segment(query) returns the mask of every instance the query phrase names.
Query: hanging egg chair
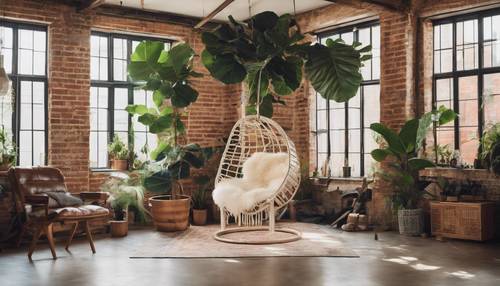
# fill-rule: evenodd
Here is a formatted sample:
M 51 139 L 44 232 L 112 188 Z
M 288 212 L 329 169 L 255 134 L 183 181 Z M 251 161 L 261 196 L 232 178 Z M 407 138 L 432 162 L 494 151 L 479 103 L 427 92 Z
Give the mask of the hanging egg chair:
M 215 234 L 214 238 L 219 241 L 231 243 L 250 244 L 269 244 L 289 242 L 301 239 L 301 233 L 290 228 L 275 228 L 275 219 L 284 213 L 288 204 L 297 191 L 300 183 L 300 164 L 294 144 L 279 124 L 273 120 L 258 114 L 243 117 L 233 127 L 222 157 L 215 182 L 215 188 L 213 194 L 214 202 L 219 206 L 221 223 L 220 230 Z M 251 232 L 258 231 L 252 235 L 246 235 L 241 239 L 233 239 L 231 234 L 239 232 Z M 230 217 L 234 217 L 236 227 L 228 227 Z M 278 232 L 279 235 L 272 236 Z

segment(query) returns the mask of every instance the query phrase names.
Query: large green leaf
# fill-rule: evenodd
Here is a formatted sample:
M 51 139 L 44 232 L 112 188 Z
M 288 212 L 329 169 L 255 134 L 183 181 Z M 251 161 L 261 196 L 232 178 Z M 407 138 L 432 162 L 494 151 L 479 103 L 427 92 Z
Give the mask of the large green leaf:
M 162 153 L 167 152 L 171 147 L 167 143 L 163 141 L 159 141 L 155 149 L 151 151 L 150 155 L 151 159 L 156 161 Z
M 164 49 L 164 43 L 157 41 L 142 41 L 135 49 L 131 56 L 131 62 L 140 62 L 157 63 L 159 58 L 161 54 Z
M 424 159 L 416 158 L 412 158 L 408 160 L 408 165 L 410 169 L 414 171 L 418 171 L 427 168 L 436 166 L 431 161 Z
M 178 75 L 185 70 L 186 66 L 191 59 L 195 55 L 193 50 L 187 43 L 181 43 L 183 44 L 178 44 L 172 47 L 168 53 L 167 65 L 172 66 L 175 71 Z
M 419 120 L 417 119 L 411 119 L 406 122 L 400 131 L 399 136 L 399 137 L 404 144 L 406 149 L 406 152 L 412 152 L 414 149 L 416 144 L 416 140 L 419 122 Z
M 361 65 L 360 54 L 356 49 L 351 46 L 337 42 L 333 42 L 328 46 L 317 44 L 309 48 L 309 55 L 305 65 L 306 76 L 310 81 L 315 90 L 324 98 L 338 102 L 344 102 L 355 96 L 362 80 L 360 69 Z
M 142 115 L 148 112 L 148 108 L 144 105 L 129 105 L 126 107 L 126 111 L 132 114 L 135 114 Z
M 174 93 L 171 99 L 172 104 L 175 108 L 176 107 L 182 108 L 187 106 L 196 100 L 198 96 L 198 92 L 195 90 L 190 86 L 186 84 L 178 84 L 172 89 L 174 89 Z
M 155 173 L 144 179 L 144 183 L 143 184 L 144 186 L 148 191 L 160 193 L 170 193 L 172 189 L 172 176 L 169 170 L 162 170 L 160 171 Z
M 457 113 L 450 109 L 446 109 L 441 112 L 439 118 L 439 125 L 443 125 L 448 123 L 452 121 L 457 117 Z
M 142 114 L 144 115 L 139 116 L 138 121 L 143 124 L 147 126 L 149 126 L 153 124 L 157 119 L 157 116 L 149 113 Z
M 427 133 L 433 122 L 432 120 L 433 116 L 434 116 L 432 112 L 428 112 L 423 115 L 422 116 L 419 120 L 419 124 L 417 132 L 416 143 L 416 150 L 420 150 L 427 135 Z
M 170 128 L 172 125 L 172 115 L 170 114 L 162 116 L 161 116 L 153 122 L 151 124 L 149 127 L 149 131 L 154 134 L 157 134 L 162 132 L 166 129 Z
M 379 123 L 374 123 L 370 125 L 370 129 L 380 134 L 388 144 L 388 148 L 394 153 L 401 155 L 402 154 L 406 154 L 406 149 L 403 142 L 395 132 L 387 127 Z
M 203 159 L 201 158 L 200 158 L 193 153 L 189 152 L 185 152 L 184 157 L 183 159 L 189 163 L 189 164 L 195 168 L 199 168 L 203 167 L 204 163 Z
M 278 21 L 279 17 L 273 12 L 269 11 L 265 11 L 255 15 L 250 19 L 250 25 L 257 30 L 261 32 L 263 32 L 266 30 L 271 29 L 275 26 Z
M 384 161 L 387 156 L 391 155 L 391 152 L 385 149 L 375 149 L 371 151 L 371 156 L 372 154 L 373 159 L 379 162 L 380 162 Z
M 243 65 L 238 62 L 232 55 L 221 55 L 215 56 L 206 50 L 202 51 L 202 62 L 207 69 L 213 77 L 226 84 L 231 84 L 238 83 L 242 82 L 245 78 L 247 73 Z

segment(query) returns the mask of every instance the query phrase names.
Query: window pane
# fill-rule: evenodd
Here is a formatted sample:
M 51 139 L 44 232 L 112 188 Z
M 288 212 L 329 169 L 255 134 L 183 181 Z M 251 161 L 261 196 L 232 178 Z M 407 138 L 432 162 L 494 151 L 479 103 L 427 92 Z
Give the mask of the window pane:
M 338 153 L 343 153 L 345 150 L 345 130 L 334 130 L 330 132 L 331 152 Z M 319 151 L 324 152 L 328 151 L 325 149 Z
M 477 76 L 471 76 L 459 78 L 459 112 L 460 116 L 459 118 L 460 126 L 478 126 L 478 100 L 477 102 L 478 95 Z
M 317 112 L 317 130 L 326 130 L 327 128 L 327 119 L 326 114 L 327 116 L 327 110 L 322 110 Z
M 342 168 L 344 165 L 344 161 L 345 157 L 344 153 L 340 154 L 336 153 L 333 153 L 331 156 L 330 161 L 331 175 L 335 177 L 342 177 L 343 173 Z
M 38 31 L 34 31 L 34 50 L 37 51 L 45 52 L 46 50 L 46 32 Z
M 127 111 L 123 111 L 115 110 L 114 117 L 114 125 L 115 131 L 128 131 L 128 113 Z
M 322 132 L 317 135 L 317 151 L 320 152 L 327 152 L 327 145 L 328 143 L 327 138 L 327 134 L 326 132 Z
M 460 153 L 463 160 L 467 163 L 472 165 L 476 157 L 479 144 L 478 141 L 478 131 L 477 127 L 461 127 L 459 131 L 460 133 Z
M 33 51 L 29 50 L 19 50 L 18 61 L 18 72 L 21 74 L 33 74 Z
M 457 70 L 466 70 L 478 68 L 478 20 L 469 20 L 462 22 L 457 22 L 456 26 L 457 32 L 456 42 L 457 46 Z
M 329 115 L 330 113 L 330 129 L 333 130 L 338 130 L 345 129 L 345 109 L 331 109 Z
M 32 97 L 33 103 L 39 103 L 43 104 L 45 101 L 45 86 L 44 82 L 33 82 L 33 99 Z
M 500 122 L 500 73 L 493 74 L 485 74 L 484 77 L 483 101 L 484 111 L 484 120 L 486 125 L 492 124 Z
M 0 27 L 0 38 L 2 41 L 2 47 L 5 48 L 13 48 L 13 32 L 12 28 L 8 27 Z
M 21 130 L 28 130 L 32 128 L 32 115 L 31 104 L 23 103 L 21 103 L 21 107 L 20 114 L 21 117 L 20 124 L 21 122 L 20 126 Z
M 380 84 L 375 85 L 371 85 L 363 86 L 363 90 L 364 114 L 364 126 L 369 127 L 371 123 L 380 122 Z
M 142 151 L 147 142 L 147 133 L 143 132 L 136 132 L 134 135 L 134 151 L 140 160 L 146 160 L 147 158 L 146 153 L 145 155 Z
M 97 132 L 90 132 L 90 156 L 89 161 L 90 159 L 90 166 L 94 168 L 98 167 L 98 154 L 97 150 L 98 142 L 98 137 Z
M 128 89 L 126 88 L 115 88 L 114 98 L 115 102 L 115 109 L 123 110 L 127 107 L 128 103 Z
M 37 131 L 33 132 L 33 165 L 35 166 L 44 165 L 45 163 L 45 135 L 44 131 Z
M 107 150 L 108 140 L 108 136 L 107 132 L 98 132 L 98 167 L 107 167 L 108 165 L 108 155 Z
M 360 153 L 349 153 L 349 165 L 351 168 L 351 176 L 356 177 L 362 176 L 361 175 L 361 168 Z
M 44 130 L 45 128 L 45 114 L 44 105 L 42 104 L 33 104 L 33 129 L 36 130 Z
M 33 32 L 34 31 L 30 30 L 19 29 L 19 48 L 22 49 L 27 49 L 32 50 L 33 48 Z
M 32 164 L 32 132 L 30 131 L 20 131 L 19 134 L 20 139 L 19 146 L 19 165 L 22 166 L 31 166 Z

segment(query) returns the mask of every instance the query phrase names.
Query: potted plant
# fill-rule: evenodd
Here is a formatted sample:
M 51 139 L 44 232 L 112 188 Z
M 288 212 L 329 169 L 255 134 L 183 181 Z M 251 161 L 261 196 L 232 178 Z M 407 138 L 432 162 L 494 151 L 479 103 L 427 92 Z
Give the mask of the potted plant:
M 174 231 L 185 230 L 189 225 L 190 197 L 183 194 L 182 180 L 187 179 L 190 175 L 190 167 L 201 168 L 212 152 L 212 148 L 203 148 L 196 144 L 181 145 L 178 138 L 185 133 L 185 126 L 181 119 L 184 114 L 184 109 L 197 100 L 198 92 L 191 87 L 190 79 L 201 75 L 193 70 L 193 64 L 194 52 L 190 46 L 184 43 L 177 44 L 168 51 L 166 51 L 163 43 L 155 41 L 142 41 L 131 56 L 131 61 L 128 67 L 128 75 L 135 81 L 140 84 L 141 88 L 152 92 L 152 99 L 154 106 L 149 108 L 144 105 L 129 105 L 126 111 L 138 117 L 138 121 L 148 127 L 150 132 L 158 135 L 159 139 L 156 148 L 149 153 L 153 162 L 146 165 L 143 185 L 149 191 L 158 193 L 162 195 L 150 197 L 149 202 L 154 223 L 158 231 Z
M 399 233 L 409 235 L 420 235 L 423 231 L 423 212 L 419 205 L 422 197 L 426 193 L 422 184 L 419 180 L 419 171 L 427 167 L 434 167 L 434 163 L 426 159 L 417 157 L 418 151 L 417 146 L 421 146 L 421 142 L 425 137 L 425 132 L 419 134 L 419 130 L 426 128 L 424 120 L 413 119 L 406 122 L 402 128 L 398 133 L 379 123 L 371 124 L 370 128 L 382 136 L 385 141 L 385 147 L 373 150 L 371 154 L 374 159 L 379 162 L 384 162 L 387 158 L 386 170 L 379 171 L 378 175 L 392 186 L 393 190 L 392 200 L 393 208 L 397 210 L 398 215 Z
M 5 171 L 9 170 L 11 166 L 15 165 L 17 158 L 17 151 L 15 145 L 9 140 L 9 136 L 2 125 L 0 132 L 0 171 Z
M 115 170 L 120 170 L 124 171 L 128 169 L 128 165 L 129 151 L 127 147 L 117 134 L 115 134 L 112 141 L 108 146 L 108 153 L 110 158 L 111 164 L 111 168 Z
M 205 175 L 194 177 L 194 181 L 197 187 L 193 192 L 192 197 L 192 204 L 193 208 L 192 210 L 193 218 L 193 223 L 196 225 L 205 225 L 207 221 L 207 194 L 211 185 L 212 181 L 210 177 Z
M 114 220 L 110 220 L 111 234 L 114 237 L 122 237 L 127 235 L 128 231 L 128 218 L 129 210 L 133 209 L 135 213 L 135 219 L 141 222 L 145 222 L 145 215 L 147 212 L 144 206 L 144 189 L 141 184 L 140 180 L 137 180 L 138 176 L 135 174 L 131 174 L 131 176 L 121 173 L 113 173 L 103 184 L 101 187 L 101 192 L 106 192 L 110 194 L 109 201 L 114 214 Z
M 481 147 L 482 151 L 480 154 L 480 158 L 483 163 L 489 170 L 497 175 L 500 175 L 500 122 L 495 124 L 490 124 L 483 133 L 481 140 Z

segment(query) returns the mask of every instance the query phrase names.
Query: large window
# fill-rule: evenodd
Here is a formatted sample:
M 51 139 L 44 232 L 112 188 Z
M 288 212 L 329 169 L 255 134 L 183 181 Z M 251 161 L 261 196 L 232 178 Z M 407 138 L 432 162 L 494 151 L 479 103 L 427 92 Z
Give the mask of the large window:
M 18 165 L 23 166 L 42 165 L 46 164 L 47 136 L 46 132 L 47 128 L 47 32 L 44 26 L 10 22 L 3 20 L 0 23 L 1 52 L 4 57 L 4 66 L 12 82 L 14 93 L 12 106 L 12 101 L 2 99 L 1 115 L 2 125 L 8 133 L 13 134 L 13 139 L 18 147 Z
M 127 66 L 130 60 L 130 56 L 135 48 L 142 40 L 149 39 L 165 42 L 165 49 L 169 49 L 171 42 L 164 40 L 126 35 L 95 32 L 91 34 L 91 72 L 90 111 L 91 115 L 90 144 L 90 167 L 95 168 L 108 168 L 107 146 L 111 139 L 116 134 L 134 150 L 136 155 L 141 159 L 146 159 L 146 152 L 141 152 L 156 146 L 156 136 L 149 134 L 144 126 L 137 122 L 137 118 L 131 118 L 125 109 L 128 104 L 142 104 L 151 105 L 151 94 L 136 88 L 127 75 Z
M 379 121 L 380 114 L 380 26 L 375 21 L 354 26 L 345 27 L 320 35 L 319 40 L 324 44 L 328 38 L 335 39 L 341 38 L 346 44 L 352 44 L 354 40 L 364 45 L 372 45 L 373 58 L 365 63 L 361 71 L 363 77 L 363 81 L 356 96 L 345 103 L 338 103 L 332 100 L 326 101 L 320 94 L 316 94 L 316 144 L 317 164 L 320 168 L 329 157 L 330 163 L 331 176 L 337 177 L 342 176 L 342 167 L 347 163 L 351 168 L 351 175 L 357 177 L 371 174 L 372 159 L 369 152 L 378 147 L 369 128 L 370 124 Z
M 500 11 L 496 10 L 459 16 L 434 22 L 434 80 L 433 107 L 436 108 L 442 105 L 454 110 L 461 115 L 453 122 L 439 128 L 437 134 L 438 144 L 443 146 L 448 145 L 450 149 L 460 150 L 461 155 L 465 162 L 472 164 L 477 155 L 480 135 L 486 126 L 499 121 L 500 101 Z

